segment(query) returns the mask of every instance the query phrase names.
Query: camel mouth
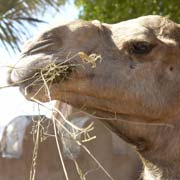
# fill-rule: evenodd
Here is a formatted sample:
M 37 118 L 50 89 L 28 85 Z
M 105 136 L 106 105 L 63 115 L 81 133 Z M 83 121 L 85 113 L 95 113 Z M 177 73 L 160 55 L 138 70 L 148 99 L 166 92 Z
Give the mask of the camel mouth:
M 67 79 L 72 72 L 75 66 L 74 65 L 67 62 L 58 62 L 58 60 L 54 60 L 54 58 L 50 55 L 38 54 L 40 55 L 24 56 L 20 59 L 20 60 L 12 69 L 9 74 L 9 84 L 15 86 L 24 86 L 30 84 L 34 84 L 34 85 L 42 83 L 45 81 L 48 83 L 50 82 L 53 83 L 58 83 L 59 81 L 63 81 Z
M 68 58 L 62 59 L 53 55 L 48 54 L 48 55 L 42 53 L 33 55 L 23 54 L 20 60 L 12 69 L 9 74 L 9 84 L 13 86 L 18 86 L 30 84 L 32 83 L 37 84 L 45 82 L 48 83 L 57 83 L 62 82 L 68 79 L 71 73 L 75 71 L 79 67 L 84 68 L 85 64 L 90 64 L 92 68 L 96 68 L 96 61 L 99 60 L 101 61 L 101 56 L 96 54 L 90 54 L 89 57 L 86 53 L 82 52 L 79 52 Z M 80 60 L 77 64 L 77 56 Z
M 27 81 L 31 81 L 36 78 L 37 72 L 43 67 L 47 64 L 50 63 L 50 60 L 47 56 L 46 58 L 40 55 L 33 55 L 31 56 L 22 56 L 20 59 L 12 68 L 9 75 L 9 83 L 10 85 L 21 86 L 19 85 L 29 82 Z

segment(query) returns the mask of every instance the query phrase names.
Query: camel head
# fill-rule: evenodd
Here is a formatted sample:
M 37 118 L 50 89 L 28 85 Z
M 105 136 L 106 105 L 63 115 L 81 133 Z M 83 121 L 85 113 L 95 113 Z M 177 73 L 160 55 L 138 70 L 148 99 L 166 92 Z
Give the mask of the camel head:
M 180 123 L 179 119 L 180 113 L 180 26 L 168 19 L 160 16 L 145 16 L 139 18 L 110 25 L 96 21 L 89 22 L 85 21 L 76 21 L 62 25 L 57 25 L 40 34 L 26 44 L 22 52 L 20 60 L 11 71 L 9 81 L 14 84 L 19 85 L 22 92 L 27 98 L 31 100 L 35 98 L 41 101 L 60 100 L 106 119 L 104 123 L 108 124 L 116 133 L 130 143 L 135 144 L 144 159 L 145 169 L 144 175 L 149 175 L 155 179 L 158 171 L 160 179 L 180 179 L 180 170 L 178 162 L 180 155 L 180 148 L 178 143 L 180 139 L 179 132 Z M 169 124 L 174 127 L 169 129 L 169 126 L 159 126 L 159 123 Z M 135 122 L 136 124 L 128 123 L 126 122 Z
M 28 99 L 34 97 L 45 102 L 49 100 L 46 92 L 43 80 L 35 81 L 41 70 L 49 64 L 59 64 L 67 67 L 64 73 L 56 76 L 56 80 L 51 81 L 50 89 L 51 99 L 61 100 L 80 108 L 84 107 L 87 111 L 94 112 L 108 116 L 120 115 L 149 121 L 164 120 L 170 117 L 174 117 L 180 111 L 180 26 L 177 24 L 163 17 L 157 16 L 145 16 L 139 18 L 110 25 L 94 21 L 90 22 L 84 21 L 75 21 L 67 24 L 54 26 L 37 36 L 26 44 L 22 52 L 20 60 L 11 71 L 10 78 L 10 82 L 19 84 L 22 91 Z M 92 67 L 92 63 L 83 63 L 81 57 L 77 55 L 81 51 L 88 55 L 96 53 L 102 57 L 96 60 L 96 67 Z

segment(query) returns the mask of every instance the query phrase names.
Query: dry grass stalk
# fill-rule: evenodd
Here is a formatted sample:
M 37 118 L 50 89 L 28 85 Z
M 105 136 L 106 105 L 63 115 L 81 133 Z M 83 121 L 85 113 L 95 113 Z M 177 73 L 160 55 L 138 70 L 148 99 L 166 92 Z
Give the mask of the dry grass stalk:
M 78 174 L 80 178 L 80 180 L 86 180 L 86 178 L 83 173 L 76 160 L 73 160 Z
M 68 55 L 65 60 L 61 63 L 58 63 L 54 62 L 50 63 L 46 66 L 40 69 L 39 68 L 39 72 L 35 73 L 32 77 L 7 85 L 0 87 L 0 89 L 6 88 L 9 87 L 16 86 L 22 83 L 35 79 L 34 81 L 27 86 L 27 88 L 31 86 L 35 85 L 39 83 L 42 83 L 42 75 L 41 77 L 42 73 L 45 78 L 47 83 L 54 81 L 56 79 L 62 78 L 60 79 L 62 80 L 68 77 L 69 70 L 71 71 L 74 67 L 79 66 L 83 66 L 83 64 L 78 64 L 68 63 L 72 60 L 78 56 L 79 56 L 83 63 L 86 64 L 91 64 L 93 69 L 94 68 L 96 67 L 96 62 L 99 61 L 101 62 L 102 58 L 101 55 L 95 54 L 95 53 L 88 55 L 86 53 L 82 52 L 79 52 L 77 53 L 71 57 L 68 56 L 70 56 L 70 52 Z M 23 69 L 23 67 L 19 68 L 17 68 L 13 66 L 10 66 L 6 65 L 8 66 L 3 66 L 3 68 L 9 68 L 10 70 L 15 69 Z M 36 69 L 35 67 L 31 69 Z M 69 64 L 66 64 L 67 63 Z M 24 68 L 25 70 L 25 67 Z
M 43 119 L 39 118 L 41 119 L 38 119 L 34 133 L 33 133 L 35 137 L 34 138 L 34 145 L 33 154 L 31 167 L 29 180 L 30 179 L 31 180 L 35 180 L 36 168 L 36 162 L 38 155 L 39 142 L 40 138 L 40 133 L 41 123 Z
M 86 63 L 91 64 L 93 69 L 94 68 L 96 67 L 96 62 L 98 59 L 101 63 L 102 58 L 101 55 L 98 55 L 94 53 L 89 55 L 87 55 L 87 54 L 83 52 L 79 52 L 78 54 L 83 62 Z
M 59 155 L 59 156 L 63 169 L 66 180 L 69 180 L 68 174 L 67 172 L 63 158 L 62 152 L 60 148 L 59 141 L 58 142 L 57 128 L 54 116 L 52 118 L 54 131 L 56 143 Z M 47 96 L 48 94 L 49 101 L 52 101 L 48 85 L 46 80 L 46 76 L 45 78 L 44 75 L 42 71 L 41 70 L 41 75 L 44 82 L 45 87 L 47 91 Z M 53 79 L 52 80 L 53 82 Z

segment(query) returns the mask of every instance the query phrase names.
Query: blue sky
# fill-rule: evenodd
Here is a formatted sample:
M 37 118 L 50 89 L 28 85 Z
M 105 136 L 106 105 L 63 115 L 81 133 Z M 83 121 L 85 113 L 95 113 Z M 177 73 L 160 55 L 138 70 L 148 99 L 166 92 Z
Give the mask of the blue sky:
M 38 106 L 33 103 L 27 101 L 21 94 L 18 89 L 19 88 L 8 88 L 0 90 L 0 126 L 4 126 L 6 124 L 11 120 L 17 116 L 21 115 L 25 115 L 38 114 L 39 112 L 37 107 Z M 53 24 L 60 21 L 68 21 L 73 20 L 78 18 L 78 9 L 74 6 L 73 1 L 71 1 L 62 7 L 59 13 L 52 12 L 51 9 L 45 13 L 43 17 L 41 18 L 52 24 Z M 7 69 L 3 67 L 8 63 L 12 64 L 16 62 L 18 59 L 18 52 L 15 56 L 15 54 L 9 55 L 3 47 L 1 47 L 0 50 L 1 54 L 0 63 L 0 86 L 1 86 L 5 85 L 6 79 L 6 71 Z M 48 25 L 46 24 L 40 24 L 35 28 L 29 27 L 32 34 L 33 35 L 34 35 L 39 31 L 40 31 Z M 41 109 L 41 113 L 43 114 L 47 114 L 47 110 L 42 108 Z

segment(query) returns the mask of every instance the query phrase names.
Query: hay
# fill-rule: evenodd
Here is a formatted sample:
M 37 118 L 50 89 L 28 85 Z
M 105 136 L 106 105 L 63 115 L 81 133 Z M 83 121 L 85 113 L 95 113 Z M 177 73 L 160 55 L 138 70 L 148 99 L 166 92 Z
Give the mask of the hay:
M 87 54 L 83 52 L 79 52 L 78 54 L 83 62 L 89 64 L 93 65 L 92 66 L 92 68 L 96 68 L 96 61 L 98 61 L 98 59 L 101 63 L 102 59 L 101 55 L 98 55 L 94 53 L 89 55 L 87 55 Z
M 79 66 L 83 67 L 83 64 L 91 64 L 92 69 L 93 68 L 97 67 L 96 66 L 97 61 L 102 61 L 102 59 L 101 55 L 94 53 L 88 55 L 84 52 L 79 52 L 77 53 L 71 57 L 69 57 L 70 53 L 68 55 L 65 60 L 61 63 L 52 62 L 48 64 L 44 67 L 39 69 L 33 76 L 20 81 L 9 84 L 10 85 L 1 86 L 0 89 L 6 88 L 14 86 L 18 86 L 23 83 L 27 82 L 31 80 L 35 80 L 30 84 L 29 84 L 27 88 L 30 86 L 32 86 L 42 82 L 42 73 L 43 75 L 43 76 L 46 80 L 47 83 L 52 82 L 59 82 L 59 80 L 64 80 L 69 77 L 68 76 L 75 68 L 75 67 Z M 79 56 L 83 63 L 76 64 L 70 63 L 70 61 Z M 23 69 L 23 67 L 19 68 L 17 68 L 13 66 L 3 66 L 3 68 L 7 68 L 11 70 L 16 69 Z M 35 70 L 35 66 L 33 69 Z
M 37 166 L 36 162 L 38 155 L 39 142 L 40 138 L 40 133 L 41 123 L 42 119 L 41 119 L 37 121 L 37 124 L 35 129 L 34 130 L 33 135 L 35 136 L 34 139 L 34 147 L 33 151 L 32 162 L 31 166 L 30 175 L 29 179 L 31 180 L 35 180 L 36 170 L 36 164 Z
M 79 66 L 83 66 L 83 64 L 76 64 L 70 63 L 70 60 L 72 60 L 72 58 L 69 58 L 64 61 L 65 62 L 60 63 L 52 62 L 45 66 L 46 67 L 41 68 L 40 72 L 41 78 L 43 75 L 43 77 L 46 81 L 46 83 L 51 82 L 56 82 L 60 79 L 61 81 L 67 79 L 69 74 L 75 69 L 75 67 Z M 79 56 L 83 63 L 86 64 L 91 64 L 91 67 L 94 68 L 96 67 L 96 63 L 99 59 L 100 63 L 102 59 L 101 55 L 98 55 L 94 53 L 89 55 L 83 52 L 79 52 L 74 56 L 73 57 Z

